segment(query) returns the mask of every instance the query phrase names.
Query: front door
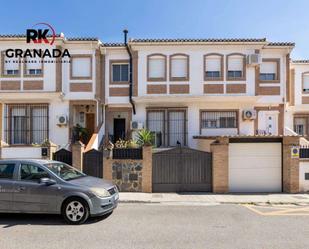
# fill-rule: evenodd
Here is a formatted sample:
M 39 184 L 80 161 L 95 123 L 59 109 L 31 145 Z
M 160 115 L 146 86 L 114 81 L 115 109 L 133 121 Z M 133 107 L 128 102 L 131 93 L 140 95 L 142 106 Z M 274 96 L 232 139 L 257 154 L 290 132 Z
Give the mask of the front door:
M 124 121 L 127 121 L 123 118 L 117 118 L 115 119 L 114 120 L 114 143 L 118 141 L 120 139 L 125 139 L 126 134 L 125 133 L 125 126 L 126 122 Z
M 12 201 L 14 186 L 14 178 L 13 180 L 14 174 L 14 170 L 15 164 L 13 163 L 3 163 L 1 164 L 0 165 L 0 211 L 7 211 L 11 209 Z
M 13 198 L 13 210 L 20 212 L 57 212 L 57 204 L 59 188 L 56 184 L 48 186 L 44 184 L 40 184 L 39 180 L 42 178 L 50 178 L 50 174 L 40 167 L 36 165 L 28 164 L 21 164 L 19 168 L 19 173 L 18 180 L 15 184 Z
M 266 119 L 266 130 L 268 134 L 274 135 L 278 135 L 277 124 L 277 115 L 275 114 L 267 114 L 265 115 Z
M 88 132 L 88 136 L 85 138 L 83 139 L 85 139 L 84 144 L 87 144 L 89 141 L 91 137 L 95 130 L 95 114 L 93 113 L 86 113 L 86 125 L 85 129 L 86 128 Z

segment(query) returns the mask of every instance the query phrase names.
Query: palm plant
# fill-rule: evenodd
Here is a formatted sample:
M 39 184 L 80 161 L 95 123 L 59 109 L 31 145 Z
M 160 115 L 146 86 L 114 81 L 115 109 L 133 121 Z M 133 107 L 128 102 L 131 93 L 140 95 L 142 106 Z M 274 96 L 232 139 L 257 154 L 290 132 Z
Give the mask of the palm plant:
M 153 132 L 150 131 L 145 129 L 143 129 L 139 131 L 137 135 L 137 143 L 142 146 L 150 146 L 152 145 L 154 140 L 154 136 Z

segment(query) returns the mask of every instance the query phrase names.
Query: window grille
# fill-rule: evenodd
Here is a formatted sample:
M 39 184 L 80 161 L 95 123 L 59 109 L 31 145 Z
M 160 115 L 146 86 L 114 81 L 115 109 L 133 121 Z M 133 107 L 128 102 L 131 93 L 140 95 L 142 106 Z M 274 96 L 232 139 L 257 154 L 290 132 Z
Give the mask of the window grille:
M 44 142 L 44 140 L 48 139 L 48 123 L 49 119 L 48 108 L 48 104 L 8 104 L 5 108 L 4 132 L 5 137 L 5 141 L 9 144 L 40 144 Z

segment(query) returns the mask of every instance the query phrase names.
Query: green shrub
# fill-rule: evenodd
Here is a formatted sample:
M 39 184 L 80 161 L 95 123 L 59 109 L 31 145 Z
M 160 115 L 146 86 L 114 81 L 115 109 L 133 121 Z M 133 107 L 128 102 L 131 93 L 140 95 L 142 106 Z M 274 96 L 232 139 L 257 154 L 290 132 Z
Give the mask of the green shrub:
M 150 131 L 145 129 L 143 129 L 139 131 L 137 135 L 137 143 L 142 146 L 149 146 L 153 145 L 154 140 L 154 136 L 153 132 Z

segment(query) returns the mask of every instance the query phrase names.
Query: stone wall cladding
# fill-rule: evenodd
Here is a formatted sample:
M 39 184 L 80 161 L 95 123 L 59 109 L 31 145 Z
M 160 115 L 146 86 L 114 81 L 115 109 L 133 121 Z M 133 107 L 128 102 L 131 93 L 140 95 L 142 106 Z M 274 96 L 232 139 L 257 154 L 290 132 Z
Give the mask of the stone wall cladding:
M 134 160 L 117 160 L 119 161 L 114 161 L 112 164 L 112 179 L 114 183 L 115 183 L 120 191 L 138 192 L 142 192 L 142 173 L 143 165 L 141 159 L 140 161 Z
M 103 157 L 103 177 L 104 179 L 113 181 L 119 188 L 120 191 L 138 192 L 151 193 L 152 191 L 152 146 L 144 146 L 143 149 L 143 160 L 121 159 L 111 159 L 111 155 Z

